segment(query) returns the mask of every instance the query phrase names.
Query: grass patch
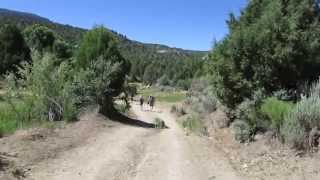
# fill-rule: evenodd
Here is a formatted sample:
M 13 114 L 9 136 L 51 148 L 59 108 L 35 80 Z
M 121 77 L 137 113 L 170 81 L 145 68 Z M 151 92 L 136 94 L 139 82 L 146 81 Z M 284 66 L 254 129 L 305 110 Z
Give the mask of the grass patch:
M 21 118 L 21 114 L 19 113 L 23 113 L 27 111 L 26 110 L 27 107 L 22 103 L 15 102 L 16 109 L 14 110 L 11 105 L 6 102 L 2 101 L 0 101 L 0 136 L 2 136 L 5 134 L 9 134 L 15 132 L 17 129 L 22 127 L 25 126 L 25 122 L 20 120 Z
M 153 96 L 157 99 L 155 100 L 161 102 L 175 103 L 184 101 L 186 98 L 186 92 L 184 91 L 179 90 L 161 91 L 161 90 L 154 87 L 149 88 L 145 88 L 143 87 L 139 89 L 138 93 L 141 94 L 146 100 L 148 97 L 149 96 Z
M 14 109 L 12 105 L 5 101 L 0 101 L 0 137 L 10 134 L 14 133 L 16 130 L 25 128 L 29 128 L 37 126 L 38 127 L 51 128 L 60 127 L 64 127 L 65 122 L 64 121 L 58 122 L 52 122 L 45 120 L 39 120 L 31 119 L 31 109 L 29 105 L 19 100 L 15 100 L 12 102 L 14 106 Z

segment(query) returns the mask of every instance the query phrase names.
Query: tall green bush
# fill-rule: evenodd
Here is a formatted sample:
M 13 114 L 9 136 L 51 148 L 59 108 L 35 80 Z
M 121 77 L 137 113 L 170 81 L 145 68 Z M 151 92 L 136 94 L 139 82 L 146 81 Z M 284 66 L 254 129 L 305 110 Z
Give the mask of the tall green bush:
M 311 82 L 317 79 L 320 74 L 320 50 L 320 15 L 319 17 L 316 1 L 312 0 L 295 0 L 291 1 L 275 0 L 251 0 L 242 12 L 240 17 L 235 17 L 233 14 L 228 21 L 229 29 L 229 33 L 226 38 L 216 44 L 209 57 L 210 61 L 210 71 L 214 76 L 213 83 L 217 88 L 218 92 L 217 94 L 221 101 L 229 107 L 234 108 L 246 98 L 250 98 L 255 90 L 261 88 L 265 89 L 267 94 L 271 94 L 276 91 L 283 89 L 289 90 L 291 89 L 296 90 L 301 83 L 306 81 Z
M 25 41 L 22 34 L 18 28 L 16 26 L 12 25 L 2 25 L 0 29 L 0 76 L 4 75 L 8 72 L 16 72 L 21 63 L 26 62 L 30 62 L 31 60 L 30 50 Z
M 7 101 L 10 102 L 13 100 L 18 98 L 22 102 L 29 108 L 26 113 L 19 117 L 21 121 L 28 121 L 57 120 L 70 120 L 74 119 L 77 113 L 77 110 L 75 106 L 75 97 L 73 96 L 71 79 L 72 75 L 71 65 L 62 62 L 58 67 L 55 65 L 56 57 L 50 54 L 41 55 L 37 54 L 33 56 L 33 64 L 26 64 L 19 70 L 19 79 L 11 73 L 7 78 Z M 13 106 L 14 109 L 16 107 L 12 102 Z M 18 110 L 17 113 L 21 113 Z
M 79 72 L 80 72 L 78 81 L 84 81 L 88 83 L 87 87 L 79 89 L 90 89 L 90 92 L 84 92 L 89 94 L 91 96 L 95 96 L 96 101 L 101 107 L 100 111 L 103 113 L 107 113 L 114 110 L 113 103 L 113 97 L 117 96 L 124 91 L 124 84 L 126 76 L 130 70 L 130 63 L 122 57 L 118 49 L 116 40 L 112 33 L 103 27 L 95 27 L 95 28 L 87 32 L 80 46 L 76 61 L 76 66 Z

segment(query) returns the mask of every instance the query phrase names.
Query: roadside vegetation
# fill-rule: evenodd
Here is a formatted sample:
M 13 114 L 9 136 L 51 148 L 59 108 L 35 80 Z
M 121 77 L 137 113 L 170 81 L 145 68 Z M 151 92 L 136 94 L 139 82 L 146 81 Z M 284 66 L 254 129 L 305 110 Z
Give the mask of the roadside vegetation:
M 6 37 L 8 41 L 0 41 L 0 45 L 8 47 L 0 50 L 0 54 L 10 59 L 2 59 L 3 61 L 12 63 L 13 64 L 1 63 L 1 74 L 4 78 L 4 87 L 2 88 L 0 116 L 0 135 L 14 132 L 16 129 L 49 122 L 60 121 L 64 121 L 68 122 L 77 120 L 79 114 L 82 110 L 91 105 L 99 105 L 100 112 L 105 115 L 110 116 L 118 110 L 114 106 L 114 98 L 125 92 L 125 78 L 130 68 L 130 63 L 123 58 L 117 49 L 116 41 L 111 33 L 103 27 L 98 26 L 87 32 L 78 50 L 74 52 L 65 45 L 50 29 L 38 25 L 28 28 L 22 33 L 19 29 L 12 25 L 4 25 L 0 31 L 0 36 Z M 22 52 L 7 51 L 11 49 L 21 50 L 20 46 L 26 47 L 22 57 L 13 62 L 7 54 L 13 54 L 12 57 L 19 57 L 14 55 Z M 26 61 L 25 56 L 30 57 L 30 60 Z M 25 46 L 27 42 L 30 46 Z
M 320 11 L 319 2 L 314 0 L 290 1 L 280 1 L 254 0 L 249 2 L 247 6 L 238 17 L 232 14 L 227 21 L 229 28 L 229 33 L 223 40 L 215 42 L 213 48 L 204 64 L 202 75 L 192 81 L 189 89 L 187 99 L 182 107 L 172 107 L 172 111 L 183 118 L 190 116 L 189 121 L 182 121 L 190 130 L 202 123 L 207 129 L 214 128 L 222 128 L 230 126 L 233 130 L 236 140 L 243 142 L 249 142 L 255 139 L 255 134 L 270 132 L 274 138 L 297 149 L 308 149 L 316 147 L 319 143 L 320 133 L 318 129 L 320 125 L 319 106 L 319 101 L 320 51 Z
M 258 133 L 272 132 L 274 138 L 297 149 L 308 149 L 319 144 L 320 129 L 320 81 L 320 9 L 318 0 L 269 1 L 265 0 L 251 0 L 238 17 L 231 13 L 227 23 L 230 32 L 224 39 L 215 42 L 212 49 L 206 57 L 202 52 L 183 51 L 176 49 L 171 49 L 158 45 L 141 46 L 130 41 L 118 34 L 100 26 L 88 31 L 73 31 L 77 35 L 65 37 L 64 31 L 37 24 L 21 28 L 13 24 L 0 26 L 0 74 L 1 78 L 0 101 L 0 134 L 11 132 L 18 128 L 38 122 L 57 121 L 74 121 L 81 110 L 91 105 L 99 105 L 101 114 L 111 116 L 116 110 L 125 113 L 129 105 L 127 100 L 137 93 L 145 97 L 154 96 L 158 102 L 173 103 L 172 112 L 177 114 L 183 127 L 192 131 L 204 134 L 211 128 L 220 128 L 231 127 L 237 140 L 244 142 L 252 141 Z M 115 98 L 124 100 L 127 104 L 115 106 Z M 133 84 L 139 86 L 134 89 Z M 75 37 L 72 41 L 69 37 Z

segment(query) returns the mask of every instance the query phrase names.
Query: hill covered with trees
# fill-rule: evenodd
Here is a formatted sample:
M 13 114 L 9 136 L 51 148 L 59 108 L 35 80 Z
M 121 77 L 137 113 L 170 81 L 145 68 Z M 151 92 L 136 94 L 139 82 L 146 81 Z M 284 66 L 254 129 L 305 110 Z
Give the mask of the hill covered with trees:
M 112 30 L 108 30 L 113 34 L 118 42 L 119 49 L 122 56 L 130 61 L 132 65 L 132 70 L 130 74 L 131 78 L 136 81 L 141 81 L 150 84 L 160 83 L 166 85 L 178 85 L 181 87 L 188 87 L 190 83 L 190 79 L 194 77 L 194 73 L 189 73 L 185 74 L 186 71 L 197 72 L 196 75 L 200 74 L 199 68 L 202 67 L 203 60 L 207 53 L 208 52 L 185 50 L 177 48 L 173 48 L 163 45 L 142 43 L 128 39 L 125 35 L 120 34 Z M 37 24 L 44 26 L 51 30 L 56 34 L 57 38 L 67 42 L 72 47 L 74 52 L 76 52 L 83 37 L 87 29 L 79 28 L 68 25 L 61 24 L 53 22 L 48 19 L 32 14 L 4 9 L 0 9 L 0 24 L 13 24 L 23 31 L 30 26 Z

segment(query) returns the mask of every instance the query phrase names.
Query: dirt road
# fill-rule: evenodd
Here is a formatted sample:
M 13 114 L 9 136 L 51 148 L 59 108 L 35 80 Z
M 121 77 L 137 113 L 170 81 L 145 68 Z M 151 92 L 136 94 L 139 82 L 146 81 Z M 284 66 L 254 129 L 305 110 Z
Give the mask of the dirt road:
M 32 168 L 27 179 L 34 180 L 104 180 L 170 180 L 235 180 L 239 179 L 225 156 L 205 138 L 193 136 L 186 136 L 182 129 L 178 126 L 174 118 L 166 108 L 160 108 L 154 112 L 146 111 L 141 111 L 139 105 L 133 104 L 132 110 L 140 121 L 152 123 L 156 117 L 160 118 L 165 121 L 169 128 L 164 130 L 158 130 L 149 128 L 137 127 L 127 125 L 123 125 L 111 131 L 104 131 L 89 139 L 82 145 L 59 154 L 57 157 L 44 161 Z

